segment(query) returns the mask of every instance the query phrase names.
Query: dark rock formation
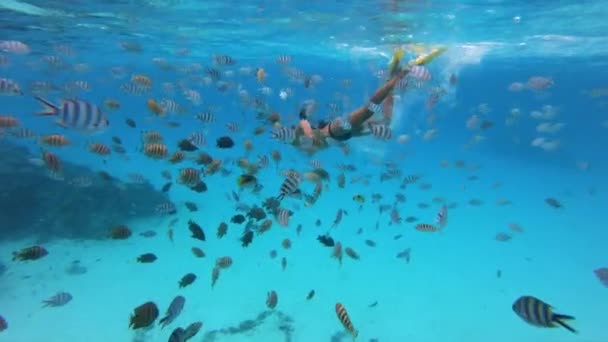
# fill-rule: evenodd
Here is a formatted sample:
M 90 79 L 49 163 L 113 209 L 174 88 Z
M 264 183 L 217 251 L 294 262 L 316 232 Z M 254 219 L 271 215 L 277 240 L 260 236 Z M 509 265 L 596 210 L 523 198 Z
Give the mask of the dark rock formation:
M 0 239 L 15 239 L 33 235 L 41 242 L 56 238 L 67 238 L 71 239 L 84 238 L 93 239 L 106 237 L 107 233 L 111 226 L 123 224 L 129 220 L 153 215 L 157 205 L 168 201 L 166 195 L 156 190 L 149 184 L 140 184 L 124 183 L 108 174 L 63 161 L 63 180 L 53 179 L 46 168 L 32 162 L 37 156 L 32 156 L 27 149 L 4 140 L 0 142 L 0 215 L 2 222 L 0 226 Z M 84 183 L 73 180 L 86 180 Z

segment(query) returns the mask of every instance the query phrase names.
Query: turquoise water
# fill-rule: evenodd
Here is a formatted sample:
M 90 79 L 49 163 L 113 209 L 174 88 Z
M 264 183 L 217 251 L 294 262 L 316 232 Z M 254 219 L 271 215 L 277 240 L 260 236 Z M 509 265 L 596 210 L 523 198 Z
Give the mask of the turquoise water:
M 606 288 L 593 271 L 607 266 L 605 217 L 608 132 L 606 68 L 606 1 L 560 3 L 511 1 L 451 2 L 355 1 L 351 2 L 289 1 L 228 3 L 184 1 L 109 1 L 92 6 L 85 2 L 3 0 L 0 4 L 0 41 L 17 41 L 27 45 L 27 53 L 4 47 L 0 53 L 0 77 L 18 82 L 23 95 L 0 94 L 0 116 L 17 118 L 18 126 L 0 128 L 1 184 L 0 189 L 0 315 L 9 326 L 0 332 L 0 341 L 168 341 L 173 330 L 200 321 L 204 326 L 191 341 L 346 341 L 353 340 L 336 316 L 335 303 L 344 305 L 361 341 L 473 341 L 608 342 L 605 326 Z M 448 50 L 426 66 L 433 79 L 397 90 L 389 140 L 360 136 L 347 141 L 348 155 L 336 142 L 311 156 L 271 137 L 272 125 L 255 118 L 260 113 L 280 113 L 283 126 L 296 125 L 302 102 L 311 99 L 319 105 L 310 122 L 344 116 L 364 103 L 384 80 L 382 75 L 396 47 L 404 48 L 407 61 L 440 46 Z M 311 171 L 315 162 L 331 174 L 320 197 L 311 207 L 296 197 L 285 198 L 280 207 L 294 211 L 286 228 L 269 212 L 273 227 L 244 248 L 239 240 L 247 223 L 230 222 L 240 212 L 230 192 L 238 192 L 241 206 L 261 206 L 264 200 L 278 195 L 286 170 Z M 92 132 L 56 126 L 54 117 L 34 115 L 42 108 L 33 96 L 42 96 L 55 103 L 72 98 L 97 104 L 111 122 L 106 130 Z M 517 297 L 531 295 L 551 304 L 557 313 L 574 316 L 575 335 L 560 327 L 549 329 L 526 324 L 511 308 Z M 141 131 L 160 131 L 170 154 L 176 152 L 178 141 L 199 132 L 207 141 L 178 164 L 145 156 Z M 182 168 L 205 169 L 195 161 L 202 151 L 223 162 L 221 172 L 201 176 L 209 190 L 199 193 L 176 181 Z M 257 194 L 238 190 L 237 177 L 245 172 L 235 163 L 241 156 L 256 164 L 260 155 L 271 159 L 255 176 L 263 187 Z M 128 327 L 134 308 L 149 301 L 157 304 L 160 315 L 150 328 L 133 330 Z M 344 255 L 341 265 L 316 238 L 324 233 L 361 255 L 358 261 Z M 155 116 L 146 106 L 147 99 L 173 99 L 184 112 Z M 187 298 L 183 312 L 163 330 L 158 322 L 176 295 Z M 121 89 L 134 75 L 145 75 L 153 82 L 146 94 L 127 94 Z M 320 79 L 311 88 L 289 77 L 289 68 L 276 62 L 279 56 L 291 56 L 288 66 Z M 36 245 L 46 248 L 48 255 L 34 261 L 12 261 L 14 251 Z M 448 222 L 440 232 L 423 232 L 415 228 L 418 223 L 434 224 L 442 203 L 448 206 Z M 89 152 L 90 143 L 117 144 L 111 139 L 118 136 L 125 151 L 104 157 Z M 52 175 L 41 159 L 41 148 L 56 155 L 64 165 L 61 173 Z M 42 308 L 41 302 L 61 291 L 70 293 L 74 299 L 60 307 Z M 233 263 L 211 287 L 211 275 L 217 258 L 231 256 Z M 66 147 L 46 147 L 41 138 L 56 132 L 72 142 Z M 127 225 L 133 234 L 123 241 L 108 238 L 111 227 Z M 204 227 L 206 241 L 190 238 L 189 219 Z M 526 83 L 536 75 L 553 81 L 549 87 L 534 90 Z M 217 68 L 228 90 L 220 91 L 206 68 Z M 218 149 L 216 139 L 227 134 L 235 140 L 235 148 Z M 155 206 L 169 202 L 176 204 L 176 214 L 157 214 Z M 188 272 L 198 276 L 192 285 L 179 289 L 178 282 Z M 401 172 L 393 179 L 380 181 L 391 162 Z M 137 263 L 137 256 L 152 252 L 159 258 L 152 264 Z M 425 105 L 430 94 L 441 89 L 443 95 L 431 109 Z M 214 65 L 216 55 L 232 56 L 235 65 Z M 274 310 L 265 304 L 268 292 L 277 291 L 278 303 Z M 214 113 L 215 122 L 204 124 L 194 116 L 204 112 Z M 243 91 L 266 104 L 258 107 L 243 101 Z M 173 186 L 165 193 L 162 171 L 171 173 Z M 220 239 L 215 232 L 222 221 L 228 223 L 228 234 Z M 34 80 L 53 84 L 46 92 L 32 88 Z M 88 89 L 68 91 L 74 81 L 88 81 Z M 316 184 L 303 180 L 300 191 L 311 195 Z M 185 98 L 184 89 L 200 93 L 200 103 Z M 339 208 L 348 213 L 335 228 L 331 227 Z M 411 174 L 422 178 L 402 189 L 402 180 Z M 260 67 L 268 74 L 262 85 L 253 74 Z M 195 259 L 191 247 L 202 248 L 206 257 Z M 404 221 L 390 224 L 393 207 Z M 270 156 L 275 150 L 283 156 L 277 166 Z M 410 261 L 395 256 L 409 247 Z M 546 198 L 558 199 L 562 208 L 549 206 Z M 121 104 L 117 110 L 107 107 L 109 98 Z M 354 164 L 355 171 L 341 171 L 341 164 Z M 230 132 L 226 124 L 238 123 L 239 132 Z M 282 100 L 280 91 L 289 88 L 293 94 Z M 357 193 L 365 197 L 363 205 L 352 199 Z M 187 201 L 197 204 L 198 212 L 187 209 Z M 338 186 L 339 174 L 345 174 L 345 187 Z M 253 143 L 250 153 L 243 148 L 247 139 Z M 284 239 L 292 241 L 290 250 L 281 246 Z M 126 118 L 136 121 L 135 129 L 125 124 Z M 340 104 L 341 110 L 331 113 L 330 105 Z M 508 234 L 508 242 L 496 238 L 499 233 Z M 397 193 L 406 196 L 406 202 L 396 201 Z M 264 127 L 264 134 L 253 134 L 256 127 Z M 151 229 L 156 236 L 140 236 Z M 379 205 L 391 208 L 380 214 Z

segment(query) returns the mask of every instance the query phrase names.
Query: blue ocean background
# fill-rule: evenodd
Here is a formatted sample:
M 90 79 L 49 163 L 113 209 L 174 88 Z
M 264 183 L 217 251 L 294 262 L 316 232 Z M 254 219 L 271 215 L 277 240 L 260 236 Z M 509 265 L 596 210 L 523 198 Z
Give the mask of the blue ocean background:
M 41 147 L 37 138 L 15 138 L 7 129 L 1 134 L 0 237 L 0 315 L 9 325 L 0 335 L 0 341 L 168 341 L 172 330 L 200 320 L 204 326 L 193 341 L 352 341 L 335 315 L 335 303 L 343 303 L 359 335 L 356 341 L 463 341 L 606 342 L 607 289 L 593 272 L 607 265 L 605 215 L 607 203 L 608 91 L 592 91 L 607 88 L 607 2 L 469 1 L 245 1 L 237 3 L 206 1 L 29 1 L 3 0 L 0 4 L 0 40 L 22 41 L 32 49 L 27 55 L 0 51 L 10 62 L 0 67 L 0 77 L 16 80 L 24 89 L 24 96 L 0 96 L 0 114 L 15 116 L 22 127 L 39 134 L 63 133 L 73 142 L 69 147 L 50 149 L 68 166 L 64 180 L 53 179 L 39 163 Z M 255 110 L 239 104 L 236 85 L 261 98 L 290 125 L 295 124 L 302 101 L 312 99 L 320 105 L 312 121 L 328 117 L 327 103 L 336 102 L 336 92 L 349 98 L 344 114 L 365 103 L 381 82 L 376 73 L 385 70 L 395 48 L 404 46 L 409 59 L 434 46 L 448 47 L 446 52 L 427 66 L 433 77 L 428 85 L 402 91 L 393 111 L 393 139 L 386 141 L 365 137 L 348 140 L 349 154 L 334 146 L 311 157 L 271 137 L 269 126 L 261 136 L 251 133 L 259 125 Z M 244 249 L 239 242 L 244 226 L 229 222 L 238 204 L 226 194 L 239 190 L 235 181 L 242 172 L 234 162 L 245 155 L 252 160 L 276 150 L 283 156 L 277 169 L 272 161 L 255 176 L 264 187 L 259 195 L 243 191 L 239 201 L 252 207 L 277 194 L 283 180 L 280 170 L 310 171 L 311 160 L 319 161 L 332 176 L 320 199 L 308 208 L 298 199 L 286 199 L 282 205 L 294 211 L 288 228 L 275 225 Z M 92 90 L 79 92 L 78 97 L 101 106 L 109 98 L 120 101 L 120 110 L 105 110 L 111 125 L 105 132 L 90 134 L 58 127 L 52 117 L 35 116 L 41 107 L 27 88 L 32 81 L 47 81 L 59 87 L 76 80 L 88 81 Z M 177 183 L 165 194 L 161 172 L 168 169 L 175 179 L 181 167 L 196 166 L 191 159 L 174 165 L 165 160 L 153 160 L 142 154 L 141 131 L 159 130 L 172 153 L 179 140 L 199 131 L 208 142 L 200 149 L 223 161 L 226 173 L 203 177 L 209 191 L 196 193 Z M 177 90 L 173 98 L 188 109 L 187 114 L 156 117 L 146 107 L 147 98 L 168 98 L 160 86 L 165 82 L 177 83 L 203 73 L 217 55 L 230 55 L 237 63 L 220 69 L 234 71 L 234 87 L 225 93 L 204 84 L 192 86 L 203 98 L 201 106 L 190 105 Z M 528 325 L 512 311 L 512 303 L 522 295 L 533 295 L 551 304 L 556 312 L 575 316 L 576 335 L 562 328 L 546 329 Z M 185 309 L 169 327 L 134 331 L 127 326 L 134 308 L 150 300 L 156 303 L 162 316 L 176 294 L 186 297 Z M 327 232 L 336 240 L 360 253 L 360 261 L 344 257 L 341 266 L 316 239 Z M 289 80 L 276 60 L 280 56 L 292 56 L 290 66 L 323 79 L 311 89 Z M 557 111 L 555 122 L 564 124 L 560 132 L 541 134 L 531 113 L 549 105 Z M 453 204 L 445 230 L 426 234 L 415 229 L 417 223 L 432 223 L 441 205 L 436 198 Z M 155 82 L 151 92 L 141 96 L 125 94 L 120 88 L 132 74 L 145 74 Z M 87 151 L 89 142 L 111 143 L 112 136 L 120 137 L 127 154 L 102 158 Z M 13 262 L 13 252 L 32 245 L 43 245 L 50 254 L 37 261 Z M 400 192 L 408 201 L 394 205 L 402 217 L 415 216 L 419 222 L 390 224 L 389 212 L 379 213 L 378 204 L 392 205 Z M 513 82 L 525 83 L 533 76 L 544 76 L 555 82 L 549 89 L 508 91 Z M 263 95 L 256 77 L 239 73 L 240 67 L 265 68 L 272 95 Z M 41 302 L 60 291 L 72 293 L 74 300 L 60 308 L 41 308 Z M 217 257 L 230 256 L 234 262 L 211 288 L 211 273 Z M 482 108 L 490 108 L 482 117 L 494 124 L 486 130 L 467 129 L 466 122 Z M 118 241 L 106 238 L 110 227 L 125 224 L 134 232 L 128 240 Z M 202 243 L 191 238 L 187 223 L 190 218 L 203 226 L 208 238 Z M 433 86 L 447 91 L 431 111 L 424 105 Z M 557 149 L 549 151 L 531 145 L 538 136 L 560 141 Z M 415 184 L 399 189 L 402 177 L 418 173 L 430 189 Z M 193 115 L 213 107 L 217 122 L 202 125 Z M 395 163 L 401 174 L 399 178 L 381 182 L 386 163 Z M 358 170 L 346 173 L 346 187 L 338 188 L 339 164 L 352 164 Z M 175 215 L 156 215 L 155 206 L 170 201 L 178 207 Z M 233 137 L 236 147 L 218 150 L 214 141 L 225 134 Z M 57 70 L 41 60 L 46 56 L 60 56 L 66 67 Z M 93 179 L 91 188 L 76 188 L 68 181 L 81 176 Z M 192 271 L 198 278 L 190 287 L 178 288 L 179 278 Z M 280 300 L 274 311 L 266 308 L 266 294 L 274 289 Z M 159 259 L 150 265 L 135 262 L 142 253 L 155 253 Z M 221 221 L 229 223 L 228 236 L 218 240 L 215 230 Z M 330 228 L 339 208 L 348 212 L 337 228 Z M 505 123 L 515 107 L 522 113 L 515 125 Z M 130 52 L 120 47 L 125 42 L 141 45 L 141 52 Z M 129 174 L 141 173 L 148 183 L 134 185 Z M 412 249 L 409 263 L 395 256 L 406 248 Z M 279 90 L 292 87 L 294 96 L 282 101 Z M 194 245 L 204 250 L 206 257 L 197 259 L 190 252 Z M 153 59 L 162 57 L 173 69 L 160 69 Z M 545 198 L 558 198 L 563 208 L 549 207 Z M 189 75 L 182 70 L 197 63 L 204 68 Z M 113 67 L 125 69 L 124 79 L 112 77 Z M 239 133 L 228 132 L 227 123 L 239 123 Z M 58 103 L 63 94 L 55 90 L 48 99 Z M 186 200 L 198 204 L 196 213 L 185 208 Z M 242 146 L 248 138 L 255 148 L 248 154 Z M 509 233 L 510 241 L 496 241 L 497 233 Z M 311 193 L 315 184 L 303 182 L 302 192 Z M 158 234 L 150 239 L 138 235 L 148 229 Z M 422 138 L 429 129 L 437 131 L 434 140 Z M 98 177 L 101 170 L 114 177 L 110 182 Z M 367 198 L 363 205 L 352 200 L 357 193 Z M 383 194 L 380 203 L 371 203 L 373 193 Z M 293 242 L 289 250 L 280 246 L 286 237 Z M 87 270 L 71 273 L 75 261 Z M 518 223 L 524 232 L 513 232 L 508 225 Z M 127 117 L 137 122 L 137 129 L 124 124 Z M 396 141 L 401 134 L 409 135 L 407 144 Z M 86 64 L 88 71 L 74 71 L 78 64 Z M 58 53 L 57 47 L 69 48 L 73 53 Z M 174 233 L 173 243 L 166 235 L 170 227 Z M 310 290 L 316 291 L 313 300 L 305 299 Z M 476 135 L 484 139 L 470 145 Z

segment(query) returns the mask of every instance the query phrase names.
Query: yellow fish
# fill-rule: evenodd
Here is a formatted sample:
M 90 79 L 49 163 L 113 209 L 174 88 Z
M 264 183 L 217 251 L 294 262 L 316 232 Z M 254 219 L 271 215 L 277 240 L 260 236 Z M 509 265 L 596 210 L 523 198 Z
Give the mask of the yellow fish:
M 365 197 L 362 195 L 358 194 L 353 196 L 353 200 L 360 203 L 364 203 L 365 201 Z

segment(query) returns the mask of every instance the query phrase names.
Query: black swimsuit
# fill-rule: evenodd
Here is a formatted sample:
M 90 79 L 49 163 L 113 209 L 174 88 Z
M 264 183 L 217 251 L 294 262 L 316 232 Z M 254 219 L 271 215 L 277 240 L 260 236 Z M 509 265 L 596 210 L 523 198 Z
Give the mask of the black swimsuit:
M 345 141 L 350 139 L 351 137 L 352 139 L 352 133 L 350 130 L 346 133 L 340 136 L 335 136 L 331 129 L 331 124 L 332 123 L 328 124 L 328 132 L 330 137 L 338 141 Z

